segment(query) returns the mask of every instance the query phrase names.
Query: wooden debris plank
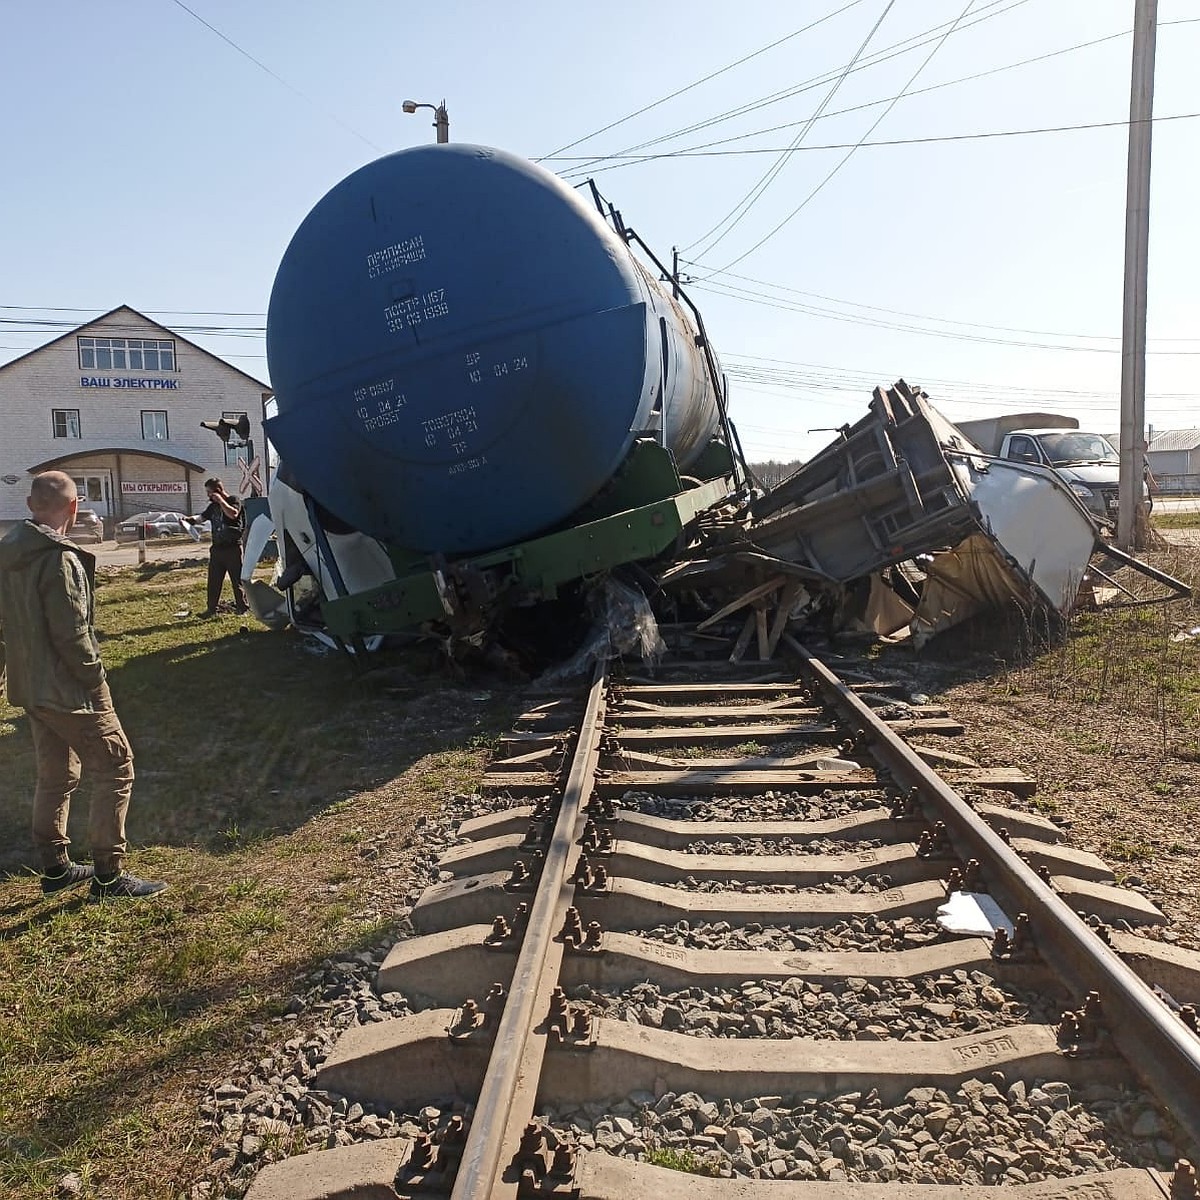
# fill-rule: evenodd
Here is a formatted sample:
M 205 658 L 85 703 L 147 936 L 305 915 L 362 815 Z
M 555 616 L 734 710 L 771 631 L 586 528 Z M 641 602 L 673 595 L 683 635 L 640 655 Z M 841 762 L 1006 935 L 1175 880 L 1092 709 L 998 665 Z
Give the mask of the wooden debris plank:
M 803 586 L 800 582 L 794 581 L 785 586 L 780 594 L 777 611 L 769 633 L 766 658 L 771 658 L 777 648 L 788 621 L 791 610 Z
M 781 587 L 784 581 L 783 576 L 777 576 L 772 579 L 751 589 L 697 624 L 695 628 L 696 632 L 700 632 L 726 617 Z
M 760 661 L 767 661 L 771 656 L 769 648 L 769 634 L 766 607 L 760 603 L 754 607 L 758 655 Z
M 741 632 L 735 642 L 729 658 L 730 663 L 739 663 L 743 657 L 754 629 L 755 620 L 753 612 L 747 615 Z

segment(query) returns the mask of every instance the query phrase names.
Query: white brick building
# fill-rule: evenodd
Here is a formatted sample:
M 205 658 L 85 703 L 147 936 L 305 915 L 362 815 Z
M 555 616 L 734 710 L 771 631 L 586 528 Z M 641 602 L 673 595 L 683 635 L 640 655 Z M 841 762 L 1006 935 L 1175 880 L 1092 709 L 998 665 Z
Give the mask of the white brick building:
M 245 491 L 240 463 L 263 450 L 263 405 L 271 393 L 269 387 L 125 305 L 0 367 L 0 531 L 25 517 L 31 475 L 55 468 L 74 476 L 88 507 L 113 521 L 153 509 L 195 513 L 206 504 L 203 480 L 216 474 L 231 492 Z M 250 447 L 225 446 L 214 432 L 200 427 L 201 420 L 234 419 L 244 414 L 250 419 Z

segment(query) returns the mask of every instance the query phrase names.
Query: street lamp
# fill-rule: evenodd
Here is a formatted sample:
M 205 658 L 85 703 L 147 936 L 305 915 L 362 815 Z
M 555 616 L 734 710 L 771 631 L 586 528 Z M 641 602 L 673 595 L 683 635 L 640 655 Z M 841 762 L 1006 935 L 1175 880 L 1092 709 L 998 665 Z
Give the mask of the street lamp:
M 444 100 L 438 105 L 426 103 L 420 103 L 410 100 L 406 100 L 401 103 L 404 113 L 413 114 L 420 108 L 428 108 L 435 112 L 436 143 L 441 144 L 449 143 L 449 119 Z

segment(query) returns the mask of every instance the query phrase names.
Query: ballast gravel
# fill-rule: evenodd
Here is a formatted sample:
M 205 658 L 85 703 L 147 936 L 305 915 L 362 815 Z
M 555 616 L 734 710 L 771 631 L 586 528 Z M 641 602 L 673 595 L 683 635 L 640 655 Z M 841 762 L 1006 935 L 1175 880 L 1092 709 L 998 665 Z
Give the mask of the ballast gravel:
M 873 982 L 862 978 L 817 982 L 796 978 L 748 981 L 735 988 L 665 990 L 646 982 L 625 991 L 581 985 L 567 993 L 600 1017 L 706 1038 L 733 1038 L 933 1041 L 994 1030 L 1017 1024 L 1055 1024 L 1061 1017 L 1069 998 L 1014 987 L 979 971 L 955 970 L 941 975 Z
M 948 937 L 938 926 L 935 920 L 906 917 L 887 920 L 872 915 L 822 926 L 765 925 L 757 922 L 737 926 L 725 921 L 692 923 L 685 919 L 673 924 L 628 930 L 631 935 L 691 949 L 706 950 L 758 950 L 780 952 L 863 952 L 910 949 L 932 944 Z
M 453 1115 L 465 1112 L 462 1104 L 433 1103 L 417 1112 L 400 1112 L 380 1106 L 364 1105 L 310 1086 L 344 1029 L 404 1016 L 414 1011 L 401 993 L 375 994 L 372 983 L 397 936 L 392 935 L 363 950 L 331 957 L 302 980 L 302 985 L 289 999 L 284 1015 L 249 1028 L 242 1037 L 257 1056 L 246 1058 L 223 1078 L 210 1083 L 198 1099 L 200 1135 L 211 1140 L 210 1163 L 185 1194 L 188 1200 L 241 1200 L 261 1168 L 284 1157 L 384 1138 L 405 1137 L 442 1128 Z M 407 919 L 425 886 L 438 878 L 437 858 L 460 840 L 456 831 L 463 821 L 509 805 L 473 796 L 458 796 L 434 817 L 423 820 L 405 846 L 381 845 L 373 861 L 378 866 L 363 902 L 364 913 L 386 913 L 395 923 L 400 937 L 412 935 Z
M 694 1093 L 635 1094 L 613 1106 L 587 1105 L 578 1110 L 544 1112 L 541 1118 L 569 1144 L 721 1178 L 1011 1185 L 1116 1169 L 1124 1166 L 1170 1168 L 1177 1151 L 1150 1098 L 1141 1092 L 1095 1085 L 1074 1090 L 1065 1082 L 1043 1081 L 1031 1087 L 995 1072 L 989 1079 L 970 1079 L 952 1094 L 930 1086 L 911 1089 L 899 1105 L 884 1105 L 876 1092 L 852 1092 L 829 1098 L 763 1096 L 741 1102 L 707 1098 Z
M 732 891 L 748 894 L 792 894 L 802 892 L 814 894 L 860 894 L 890 891 L 895 886 L 890 876 L 879 874 L 861 876 L 832 875 L 812 886 L 762 882 L 754 879 L 702 880 L 689 875 L 673 881 L 667 881 L 662 885 L 695 893 L 710 894 Z
M 811 839 L 782 838 L 778 839 L 748 838 L 725 838 L 718 840 L 696 839 L 688 844 L 685 852 L 693 854 L 763 856 L 784 855 L 844 855 L 864 850 L 879 848 L 884 844 L 877 839 L 861 839 L 851 840 L 820 837 Z
M 684 821 L 735 821 L 740 820 L 798 822 L 828 820 L 852 816 L 867 810 L 887 806 L 881 790 L 839 791 L 828 789 L 818 795 L 769 791 L 755 797 L 739 796 L 691 798 L 662 797 L 651 793 L 631 790 L 621 794 L 620 808 L 640 814 Z

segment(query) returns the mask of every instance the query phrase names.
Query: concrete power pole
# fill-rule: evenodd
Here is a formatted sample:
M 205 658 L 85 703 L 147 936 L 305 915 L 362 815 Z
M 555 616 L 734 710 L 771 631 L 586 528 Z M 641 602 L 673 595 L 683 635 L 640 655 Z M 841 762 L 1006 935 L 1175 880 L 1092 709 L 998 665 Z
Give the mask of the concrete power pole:
M 1143 494 L 1145 431 L 1145 374 L 1148 237 L 1154 68 L 1158 0 L 1135 0 L 1128 148 L 1121 395 L 1119 512 L 1117 538 L 1119 547 L 1127 551 L 1135 549 L 1145 522 Z

